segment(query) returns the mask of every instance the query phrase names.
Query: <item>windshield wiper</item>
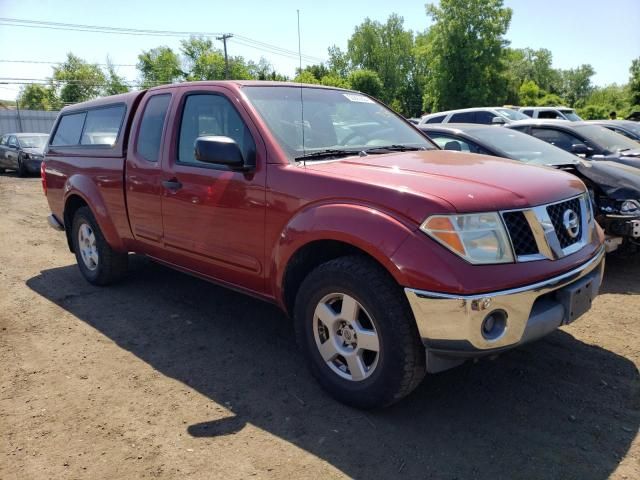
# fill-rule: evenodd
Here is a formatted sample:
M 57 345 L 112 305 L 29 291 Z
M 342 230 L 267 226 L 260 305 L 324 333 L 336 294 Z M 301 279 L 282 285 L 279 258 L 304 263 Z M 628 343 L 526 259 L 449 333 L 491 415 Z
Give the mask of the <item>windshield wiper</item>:
M 361 152 L 358 150 L 332 149 L 326 149 L 320 151 L 312 152 L 305 154 L 301 156 L 295 157 L 295 160 L 304 160 L 319 159 L 335 157 L 341 157 L 346 156 L 357 155 Z
M 391 144 L 393 145 L 388 145 L 369 148 L 363 150 L 364 153 L 369 154 L 381 154 L 389 152 L 419 151 L 426 150 L 426 147 L 409 146 L 397 144 Z

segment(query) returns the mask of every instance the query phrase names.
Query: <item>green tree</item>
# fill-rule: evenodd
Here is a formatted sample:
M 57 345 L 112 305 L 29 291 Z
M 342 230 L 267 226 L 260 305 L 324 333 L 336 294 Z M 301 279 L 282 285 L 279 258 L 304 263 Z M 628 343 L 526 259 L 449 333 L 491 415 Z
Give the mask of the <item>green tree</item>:
M 561 85 L 560 94 L 567 102 L 570 107 L 580 107 L 584 105 L 584 101 L 592 91 L 593 87 L 591 82 L 591 78 L 595 73 L 593 66 L 584 64 L 576 68 L 561 71 Z
M 558 71 L 552 67 L 552 52 L 547 49 L 542 49 L 536 50 L 529 48 L 523 49 L 507 49 L 505 58 L 507 73 L 511 79 L 513 79 L 518 87 L 526 81 L 530 80 L 536 83 L 542 90 L 553 93 L 558 93 L 560 89 L 560 75 Z
M 354 70 L 349 74 L 348 81 L 353 89 L 367 94 L 377 98 L 381 96 L 383 89 L 383 85 L 377 73 L 370 70 L 363 69 L 361 70 Z
M 321 64 L 312 64 L 314 65 L 309 65 L 304 68 L 301 72 L 306 72 L 312 74 L 315 79 L 319 81 L 325 76 L 329 75 L 330 73 L 329 69 L 325 65 Z M 296 69 L 297 74 L 300 74 L 300 69 Z
M 258 80 L 285 81 L 288 79 L 283 75 L 277 73 L 274 68 L 269 61 L 262 56 L 257 64 L 252 61 L 248 61 L 247 66 L 251 78 Z
M 106 76 L 106 84 L 104 88 L 104 95 L 114 95 L 128 92 L 129 89 L 124 78 L 118 75 L 110 59 L 107 57 Z
M 351 86 L 348 80 L 339 76 L 340 75 L 330 73 L 330 74 L 323 76 L 320 80 L 321 85 L 338 87 L 341 88 L 350 89 Z
M 384 86 L 380 96 L 383 101 L 391 104 L 394 99 L 403 104 L 400 100 L 406 92 L 404 90 L 414 64 L 413 55 L 414 40 L 412 32 L 404 29 L 404 19 L 396 14 L 392 14 L 384 24 L 367 18 L 364 22 L 357 27 L 348 42 L 348 57 L 353 68 L 373 71 L 377 73 Z
M 425 99 L 427 108 L 441 110 L 474 106 L 483 106 L 502 103 L 506 98 L 507 79 L 505 73 L 505 48 L 508 43 L 504 37 L 510 22 L 512 14 L 511 9 L 503 7 L 503 0 L 440 0 L 439 5 L 431 4 L 426 5 L 427 13 L 434 21 L 430 31 L 430 45 L 429 76 L 426 84 Z
M 209 38 L 201 37 L 191 37 L 190 39 L 181 41 L 181 51 L 183 55 L 184 73 L 187 80 L 222 80 L 226 78 L 226 75 L 224 54 L 222 50 L 214 47 L 212 42 Z M 229 79 L 249 79 L 253 78 L 250 69 L 250 65 L 240 56 L 229 56 Z
M 311 72 L 307 70 L 304 70 L 296 76 L 293 81 L 298 83 L 315 84 L 319 84 L 320 80 L 315 77 Z
M 541 95 L 541 91 L 538 85 L 532 80 L 527 80 L 520 86 L 519 91 L 519 96 L 520 102 L 524 105 L 534 106 L 537 105 L 538 100 Z
M 97 97 L 101 94 L 106 83 L 105 75 L 98 65 L 88 63 L 82 59 L 68 52 L 66 61 L 62 64 L 53 68 L 53 79 L 57 87 L 56 95 L 62 103 L 67 104 L 86 101 Z
M 39 110 L 53 110 L 58 108 L 58 101 L 55 96 L 55 91 L 51 87 L 39 84 L 29 84 L 22 87 L 17 99 L 18 104 L 20 109 Z
M 555 94 L 547 93 L 538 99 L 537 106 L 559 106 L 564 103 L 563 99 L 559 96 Z
M 141 75 L 143 88 L 148 88 L 156 85 L 176 82 L 181 79 L 184 75 L 182 70 L 179 56 L 170 48 L 165 46 L 161 46 L 142 52 L 138 57 L 138 61 L 137 68 Z
M 628 85 L 629 95 L 629 101 L 631 105 L 640 105 L 640 57 L 633 60 L 629 70 L 630 72 L 630 76 Z
M 328 52 L 329 58 L 327 62 L 327 65 L 330 71 L 336 74 L 341 77 L 346 78 L 351 70 L 351 67 L 348 55 L 346 52 L 344 52 L 338 47 L 334 45 L 334 46 L 328 48 Z
M 577 112 L 580 116 L 582 118 L 586 120 L 603 119 L 608 118 L 608 114 L 611 110 L 606 107 L 602 105 L 593 105 L 589 104 L 584 107 L 577 110 Z

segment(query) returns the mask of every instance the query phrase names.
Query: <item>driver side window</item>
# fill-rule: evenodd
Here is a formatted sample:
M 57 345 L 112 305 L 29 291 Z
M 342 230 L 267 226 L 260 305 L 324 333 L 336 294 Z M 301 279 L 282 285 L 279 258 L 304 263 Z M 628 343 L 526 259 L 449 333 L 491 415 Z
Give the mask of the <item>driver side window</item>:
M 248 128 L 238 113 L 225 96 L 214 94 L 192 94 L 187 97 L 184 104 L 180 130 L 178 149 L 178 163 L 201 165 L 210 165 L 196 160 L 194 154 L 195 140 L 201 136 L 224 136 L 229 137 L 237 143 L 246 161 L 255 155 L 256 146 Z
M 10 136 L 8 141 L 8 145 L 11 147 L 18 147 L 18 143 L 16 137 L 14 136 Z

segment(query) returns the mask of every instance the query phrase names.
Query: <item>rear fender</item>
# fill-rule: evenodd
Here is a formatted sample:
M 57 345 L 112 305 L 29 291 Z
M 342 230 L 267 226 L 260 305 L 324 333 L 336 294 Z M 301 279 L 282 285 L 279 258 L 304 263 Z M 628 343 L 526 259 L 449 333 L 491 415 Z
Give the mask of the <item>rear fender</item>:
M 85 175 L 77 174 L 68 178 L 64 188 L 64 204 L 66 209 L 69 199 L 73 196 L 77 196 L 83 199 L 92 212 L 107 242 L 114 250 L 121 251 L 127 251 L 109 214 L 103 197 L 98 187 L 90 178 Z M 72 225 L 65 225 L 65 227 L 69 232 Z

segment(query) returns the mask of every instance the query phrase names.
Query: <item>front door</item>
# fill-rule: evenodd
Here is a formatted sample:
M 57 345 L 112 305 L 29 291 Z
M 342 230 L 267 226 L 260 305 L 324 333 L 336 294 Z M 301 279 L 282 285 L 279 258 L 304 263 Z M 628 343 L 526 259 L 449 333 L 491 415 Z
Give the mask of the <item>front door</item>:
M 164 191 L 162 201 L 165 249 L 175 255 L 175 263 L 201 274 L 259 293 L 264 291 L 264 242 L 266 158 L 264 145 L 245 110 L 235 108 L 225 88 L 214 88 L 196 92 L 183 87 L 178 107 L 171 122 L 176 128 L 163 167 Z M 197 137 L 206 135 L 231 137 L 239 146 L 245 159 L 255 159 L 256 168 L 248 172 L 233 171 L 224 166 L 205 163 L 194 159 L 194 144 Z

